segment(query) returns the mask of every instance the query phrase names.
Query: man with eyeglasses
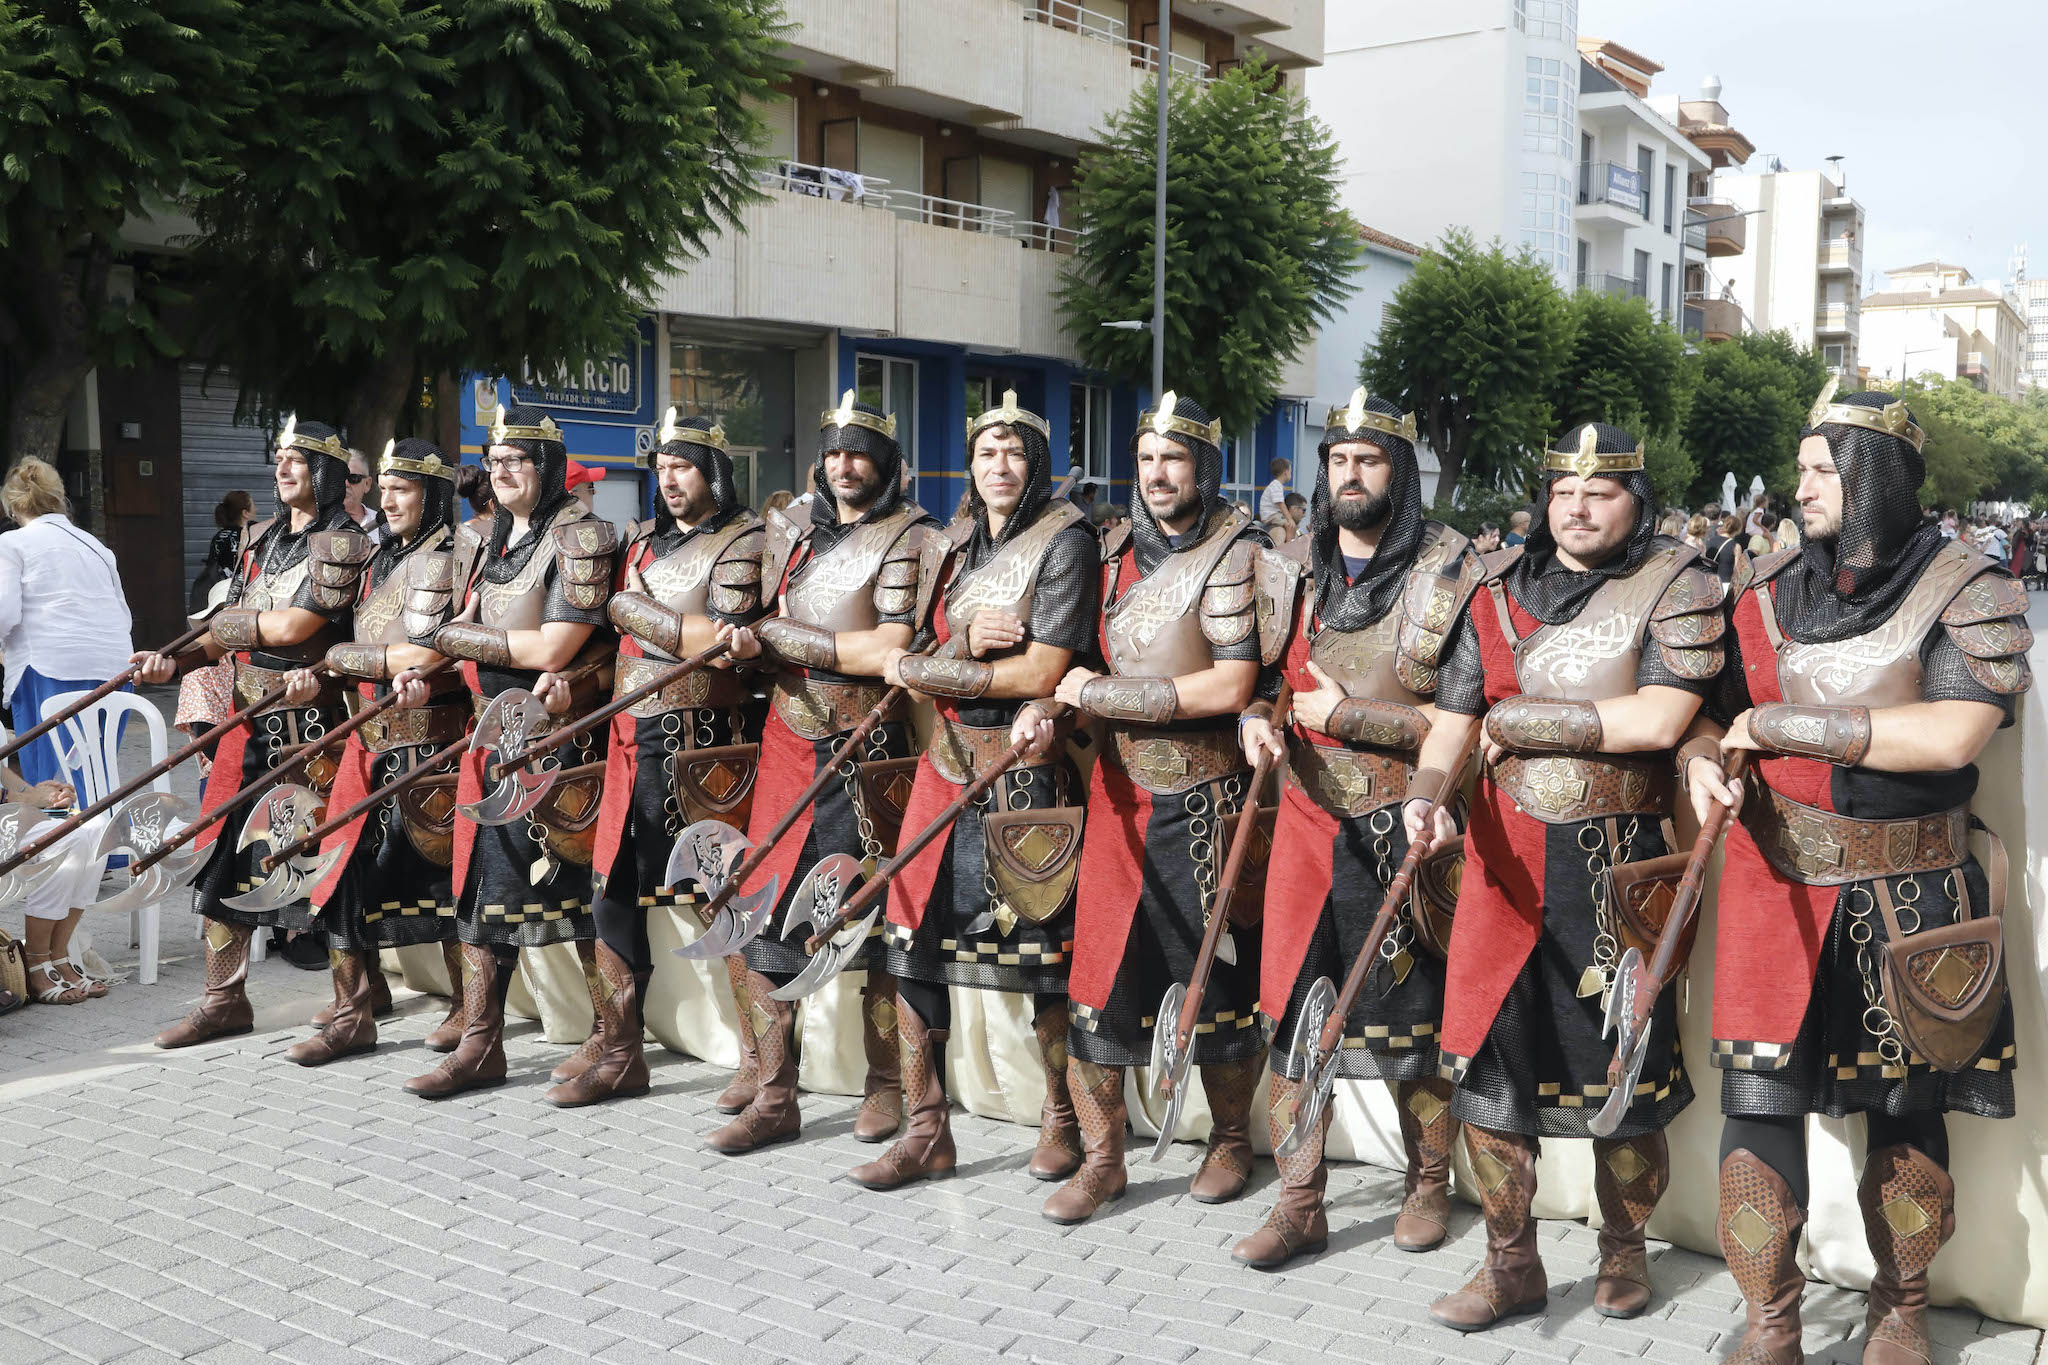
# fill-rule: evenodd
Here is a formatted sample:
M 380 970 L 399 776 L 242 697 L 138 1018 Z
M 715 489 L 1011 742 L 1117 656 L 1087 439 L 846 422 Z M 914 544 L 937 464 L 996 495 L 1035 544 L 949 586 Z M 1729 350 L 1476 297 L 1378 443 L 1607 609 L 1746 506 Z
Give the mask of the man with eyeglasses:
M 460 600 L 454 621 L 413 640 L 459 660 L 477 711 L 505 691 L 524 687 L 539 696 L 558 725 L 592 710 L 600 696 L 595 678 L 570 687 L 558 675 L 615 647 L 606 619 L 617 536 L 609 523 L 591 516 L 564 486 L 568 460 L 560 429 L 537 407 L 498 408 L 490 412 L 485 466 L 491 475 L 496 507 L 474 578 L 450 589 Z M 433 1100 L 500 1084 L 506 1076 L 502 1012 L 520 948 L 577 942 L 596 1004 L 590 865 L 603 778 L 595 773 L 558 779 L 535 811 L 501 826 L 456 821 L 453 854 L 457 933 L 463 952 L 463 1036 L 438 1069 L 406 1082 L 408 1092 Z M 482 799 L 488 756 L 472 751 L 463 757 L 456 790 L 459 805 Z M 585 734 L 559 751 L 563 768 L 589 766 L 603 757 L 598 736 Z M 410 668 L 392 681 L 401 690 L 419 675 Z M 601 1046 L 601 1024 L 584 1050 L 593 1057 Z

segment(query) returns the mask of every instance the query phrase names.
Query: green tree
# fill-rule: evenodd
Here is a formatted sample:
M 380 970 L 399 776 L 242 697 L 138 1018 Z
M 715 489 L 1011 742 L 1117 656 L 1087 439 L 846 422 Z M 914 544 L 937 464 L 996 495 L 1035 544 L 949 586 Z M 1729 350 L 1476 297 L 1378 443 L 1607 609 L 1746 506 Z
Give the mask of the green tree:
M 1278 89 L 1273 69 L 1252 59 L 1217 82 L 1174 81 L 1169 98 L 1165 382 L 1204 403 L 1232 433 L 1247 430 L 1272 403 L 1285 362 L 1308 344 L 1347 293 L 1360 250 L 1355 228 L 1338 203 L 1335 144 L 1328 130 Z M 1063 320 L 1086 363 L 1132 384 L 1149 384 L 1152 342 L 1148 332 L 1104 328 L 1106 322 L 1151 317 L 1153 305 L 1157 94 L 1150 83 L 1104 130 L 1104 146 L 1082 158 L 1074 195 L 1081 238 L 1058 295 Z
M 259 109 L 232 175 L 201 207 L 206 259 L 218 284 L 210 358 L 241 381 L 245 410 L 340 414 L 355 445 L 373 451 L 408 422 L 427 380 L 464 370 L 546 373 L 618 351 L 661 275 L 701 249 L 754 195 L 752 150 L 765 139 L 748 102 L 771 95 L 781 31 L 771 8 L 745 0 L 583 0 L 575 4 L 507 4 L 499 0 L 358 0 L 344 7 L 313 0 L 275 0 L 261 8 L 265 43 L 250 91 Z
M 2041 453 L 2048 440 L 2048 406 L 2030 402 L 2017 402 L 1984 392 L 1962 379 L 1910 383 L 1905 398 L 1927 437 L 1922 450 L 1927 474 L 1921 489 L 1923 504 L 1941 507 L 1961 507 L 1973 501 L 1990 498 L 2022 500 L 2040 488 Z
M 1572 349 L 1551 397 L 1553 427 L 1561 433 L 1590 420 L 1625 426 L 1645 439 L 1673 433 L 1681 410 L 1680 372 L 1685 344 L 1675 329 L 1656 320 L 1644 300 L 1584 289 L 1570 296 Z
M 1526 483 L 1553 424 L 1550 400 L 1572 354 L 1572 311 L 1548 268 L 1526 252 L 1510 257 L 1498 242 L 1481 249 L 1463 230 L 1454 230 L 1423 256 L 1412 276 L 1397 291 L 1374 347 L 1364 358 L 1361 377 L 1369 389 L 1417 413 L 1421 433 L 1440 459 L 1439 500 L 1451 503 L 1462 479 L 1469 476 L 1492 488 Z
M 0 0 L 0 349 L 14 385 L 4 448 L 9 458 L 54 456 L 71 395 L 94 364 L 134 364 L 151 351 L 174 354 L 178 347 L 161 322 L 160 307 L 173 299 L 153 273 L 141 271 L 126 305 L 108 300 L 108 278 L 123 260 L 121 226 L 196 196 L 236 148 L 236 131 L 250 108 L 244 87 L 254 67 L 239 0 L 80 0 L 60 5 Z
M 1799 345 L 1783 330 L 1764 334 L 1749 334 L 1707 346 L 1684 362 L 1686 399 L 1679 431 L 1684 448 L 1699 467 L 1692 494 L 1701 501 L 1717 497 L 1725 474 L 1732 471 L 1743 490 L 1759 475 L 1769 488 L 1788 493 L 1793 486 L 1798 433 L 1826 381 L 1827 369 L 1817 352 Z

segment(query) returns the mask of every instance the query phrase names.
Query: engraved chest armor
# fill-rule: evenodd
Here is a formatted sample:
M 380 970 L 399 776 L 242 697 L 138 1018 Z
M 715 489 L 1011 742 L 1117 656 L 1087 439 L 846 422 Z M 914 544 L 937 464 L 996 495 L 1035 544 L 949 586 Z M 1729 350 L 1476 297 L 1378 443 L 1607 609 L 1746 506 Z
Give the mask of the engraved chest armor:
M 785 593 L 785 613 L 790 619 L 840 632 L 873 630 L 881 621 L 875 600 L 876 578 L 889 550 L 912 523 L 924 514 L 914 503 L 877 522 L 857 526 L 826 551 L 815 553 L 792 575 Z
M 1768 585 L 1758 585 L 1758 600 L 1776 648 L 1778 680 L 1785 702 L 1882 708 L 1921 702 L 1923 671 L 1920 648 L 1943 611 L 1969 577 L 1982 570 L 1982 563 L 1968 554 L 1938 554 L 1886 622 L 1873 631 L 1844 640 L 1818 644 L 1802 644 L 1783 638 L 1776 621 Z
M 1112 576 L 1104 595 L 1106 653 L 1113 674 L 1132 677 L 1173 677 L 1206 669 L 1214 663 L 1213 651 L 1201 625 L 1199 607 L 1204 587 L 1246 522 L 1241 514 L 1235 512 L 1219 521 L 1206 538 L 1192 546 L 1171 553 L 1151 572 L 1118 596 L 1114 575 L 1121 573 L 1121 559 L 1112 563 Z
M 546 601 L 545 574 L 558 557 L 551 533 L 556 528 L 590 518 L 592 514 L 573 502 L 557 513 L 546 528 L 528 531 L 528 541 L 536 541 L 525 563 L 513 578 L 503 583 L 493 583 L 485 579 L 479 582 L 479 623 L 509 630 L 536 630 L 542 627 Z M 490 555 L 487 540 L 484 555 Z
M 237 606 L 260 611 L 276 611 L 290 608 L 305 586 L 312 568 L 310 544 L 302 544 L 297 560 L 288 567 L 272 571 L 266 567 L 268 545 L 259 546 L 254 559 L 255 573 L 244 583 Z M 330 623 L 324 625 L 308 640 L 293 646 L 266 646 L 251 652 L 251 658 L 260 657 L 273 663 L 288 664 L 311 663 L 323 658 L 328 647 L 343 637 L 342 630 Z
M 943 605 L 949 634 L 963 636 L 976 614 L 983 610 L 1006 610 L 1017 616 L 1026 626 L 1030 626 L 1036 581 L 1054 537 L 1061 531 L 1080 520 L 1079 509 L 1064 500 L 1048 505 L 1024 533 L 1015 537 L 981 567 L 956 575 L 947 588 Z M 987 656 L 990 661 L 1022 653 L 1028 646 L 1028 640 L 1000 653 Z
M 359 603 L 354 615 L 354 639 L 359 642 L 390 645 L 406 643 L 409 639 L 403 616 L 408 558 L 394 561 L 386 570 L 384 578 L 372 587 L 367 597 Z M 432 553 L 430 549 L 414 553 Z
M 1680 551 L 1667 545 L 1651 552 L 1634 574 L 1604 581 L 1572 621 L 1539 626 L 1514 645 L 1517 685 L 1524 695 L 1595 701 L 1634 694 L 1644 634 L 1653 609 L 1682 566 Z
M 712 570 L 739 538 L 760 527 L 761 521 L 747 512 L 732 518 L 724 527 L 707 535 L 692 536 L 669 555 L 656 558 L 634 572 L 646 593 L 663 605 L 686 615 L 708 616 Z

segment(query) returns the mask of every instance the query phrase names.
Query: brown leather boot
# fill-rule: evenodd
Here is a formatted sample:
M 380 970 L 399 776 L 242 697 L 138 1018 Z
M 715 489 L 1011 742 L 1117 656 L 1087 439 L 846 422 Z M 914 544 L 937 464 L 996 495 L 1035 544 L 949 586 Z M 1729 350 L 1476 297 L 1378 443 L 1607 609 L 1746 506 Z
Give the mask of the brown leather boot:
M 756 1009 L 754 1020 L 760 1059 L 760 1083 L 755 1097 L 732 1121 L 709 1134 L 706 1145 L 725 1154 L 739 1154 L 796 1137 L 802 1123 L 797 1099 L 798 1058 L 796 1050 L 794 1002 L 775 1000 L 771 995 L 776 983 L 758 972 L 748 971 L 747 991 Z
M 512 971 L 516 969 L 516 952 L 508 950 L 502 961 L 490 946 L 464 944 L 462 981 L 465 1027 L 458 1045 L 434 1071 L 408 1080 L 403 1087 L 410 1093 L 425 1099 L 443 1099 L 471 1090 L 490 1088 L 502 1084 L 508 1071 L 503 1045 L 503 1009 Z
M 1603 1221 L 1598 1238 L 1601 1255 L 1593 1307 L 1601 1316 L 1626 1319 L 1641 1315 L 1652 1298 L 1644 1228 L 1669 1182 L 1668 1150 L 1664 1133 L 1660 1131 L 1626 1140 L 1594 1139 L 1595 1191 Z
M 581 1046 L 553 1069 L 549 1078 L 556 1084 L 564 1083 L 579 1075 L 603 1052 L 606 1044 L 603 1034 L 605 1015 L 600 1001 L 605 989 L 597 964 L 597 945 L 595 941 L 577 940 L 576 948 L 582 963 L 587 989 L 593 1010 L 592 1031 Z
M 951 1177 L 957 1164 L 957 1154 L 950 1126 L 948 1101 L 944 1091 L 939 1051 L 950 1030 L 930 1029 L 910 1005 L 899 996 L 897 1004 L 897 1023 L 902 1045 L 901 1073 L 909 1117 L 904 1134 L 880 1159 L 852 1168 L 849 1176 L 857 1183 L 874 1190 L 894 1189 L 921 1179 Z
M 1199 1067 L 1203 1087 L 1212 1115 L 1212 1127 L 1204 1158 L 1191 1182 L 1190 1191 L 1195 1201 L 1207 1204 L 1228 1202 L 1242 1195 L 1252 1169 L 1253 1155 L 1250 1139 L 1251 1108 L 1257 1083 L 1266 1063 L 1263 1054 L 1239 1061 Z
M 1283 1077 L 1276 1069 L 1267 1116 L 1269 1138 L 1281 1179 L 1281 1194 L 1261 1229 L 1240 1241 L 1233 1250 L 1233 1260 L 1259 1270 L 1278 1269 L 1298 1255 L 1319 1253 L 1327 1248 L 1329 1229 L 1323 1203 L 1328 1181 L 1323 1149 L 1331 1115 L 1327 1107 L 1319 1118 L 1314 1131 L 1292 1155 L 1282 1158 L 1277 1152 L 1291 1125 L 1291 1110 L 1302 1083 Z
M 1796 1264 L 1796 1252 L 1805 1215 L 1787 1183 L 1777 1172 L 1746 1148 L 1738 1148 L 1728 1154 L 1720 1166 L 1717 1241 L 1746 1304 L 1747 1330 L 1726 1365 L 1803 1365 L 1801 1301 L 1805 1281 Z
M 156 1036 L 154 1045 L 165 1050 L 186 1047 L 218 1038 L 247 1034 L 253 1030 L 253 1009 L 245 992 L 252 928 L 246 925 L 208 918 L 204 930 L 206 974 L 205 988 L 197 1005 L 184 1020 Z
M 863 1042 L 867 1065 L 863 1099 L 855 1118 L 852 1135 L 861 1142 L 876 1143 L 892 1137 L 901 1125 L 904 1104 L 896 980 L 886 973 L 870 970 L 869 984 L 861 989 Z
M 1468 1123 L 1462 1126 L 1467 1152 L 1479 1184 L 1481 1205 L 1487 1229 L 1487 1255 L 1478 1272 L 1462 1289 L 1436 1301 L 1430 1313 L 1438 1323 L 1462 1331 L 1481 1330 L 1513 1315 L 1542 1310 L 1547 1300 L 1547 1277 L 1538 1250 L 1535 1220 L 1529 1215 L 1535 1189 L 1535 1142 L 1530 1136 L 1484 1129 Z
M 733 952 L 724 958 L 736 1010 L 736 1018 L 740 1049 L 739 1066 L 732 1080 L 713 1104 L 720 1113 L 736 1114 L 744 1110 L 757 1093 L 759 1082 L 759 1060 L 754 1012 L 747 987 L 747 970 L 743 954 Z
M 389 983 L 381 968 L 380 953 L 374 949 L 361 955 L 370 983 L 370 1012 L 372 1017 L 381 1018 L 390 1015 L 395 1009 Z M 342 1002 L 337 982 L 337 993 L 330 1005 L 316 1012 L 309 1022 L 316 1029 L 324 1029 L 331 1022 L 336 1008 Z
M 1931 1356 L 1928 1332 L 1928 1267 L 1954 1231 L 1954 1185 L 1951 1176 L 1923 1152 L 1908 1145 L 1892 1145 L 1868 1154 L 1859 1188 L 1859 1203 L 1876 1268 L 1868 1299 L 1863 1365 L 1925 1365 Z
M 1076 1173 L 1044 1203 L 1043 1217 L 1063 1226 L 1086 1221 L 1108 1203 L 1120 1198 L 1127 1188 L 1124 1147 L 1127 1110 L 1124 1095 L 1124 1073 L 1121 1067 L 1105 1067 L 1077 1058 L 1069 1058 L 1068 1084 L 1081 1134 L 1084 1157 Z
M 327 1024 L 316 1035 L 290 1048 L 285 1055 L 287 1060 L 303 1066 L 320 1066 L 344 1057 L 373 1051 L 379 1041 L 371 1009 L 372 992 L 366 954 L 330 948 L 330 968 L 335 984 L 337 1003 Z
M 1067 1039 L 1070 1017 L 1067 1003 L 1063 1000 L 1035 1014 L 1033 1023 L 1046 1080 L 1046 1097 L 1042 1106 L 1040 1132 L 1026 1171 L 1040 1181 L 1064 1181 L 1079 1168 L 1083 1156 L 1081 1139 L 1067 1080 Z
M 612 1098 L 644 1095 L 650 1088 L 650 1075 L 644 1052 L 644 1028 L 639 1010 L 644 985 L 628 963 L 608 945 L 599 942 L 596 952 L 603 993 L 601 1003 L 603 1049 L 595 1061 L 573 1078 L 546 1091 L 542 1099 L 557 1107 L 581 1107 Z
M 424 1044 L 427 1049 L 439 1053 L 451 1052 L 458 1045 L 464 1028 L 462 977 L 462 957 L 459 943 L 449 939 L 441 944 L 444 964 L 451 986 L 448 1009 L 442 1021 L 425 1037 Z
M 1420 1253 L 1436 1248 L 1447 1237 L 1451 1200 L 1450 1190 L 1452 1147 L 1460 1125 L 1450 1109 L 1454 1086 L 1438 1076 L 1392 1082 L 1407 1164 L 1404 1201 L 1393 1230 L 1392 1243 L 1403 1252 Z

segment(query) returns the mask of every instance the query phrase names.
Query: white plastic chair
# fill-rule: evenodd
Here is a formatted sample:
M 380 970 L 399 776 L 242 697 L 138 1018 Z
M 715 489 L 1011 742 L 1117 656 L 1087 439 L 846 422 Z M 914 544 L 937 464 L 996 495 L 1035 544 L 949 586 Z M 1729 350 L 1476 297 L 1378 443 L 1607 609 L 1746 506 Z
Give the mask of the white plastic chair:
M 151 766 L 167 756 L 166 723 L 158 707 L 132 692 L 114 692 L 63 722 L 53 734 L 67 780 L 75 787 L 81 806 L 96 802 L 122 783 L 119 747 L 124 717 L 139 716 L 148 734 L 148 761 Z M 139 948 L 139 981 L 153 985 L 158 977 L 159 906 L 153 903 L 130 913 L 130 945 Z M 43 705 L 45 718 L 78 702 L 86 693 L 73 692 L 50 697 Z M 172 790 L 168 773 L 152 781 L 152 789 L 165 792 Z M 70 837 L 84 837 L 86 829 Z

